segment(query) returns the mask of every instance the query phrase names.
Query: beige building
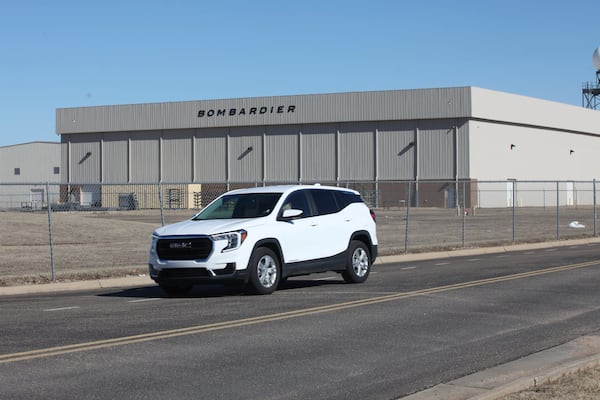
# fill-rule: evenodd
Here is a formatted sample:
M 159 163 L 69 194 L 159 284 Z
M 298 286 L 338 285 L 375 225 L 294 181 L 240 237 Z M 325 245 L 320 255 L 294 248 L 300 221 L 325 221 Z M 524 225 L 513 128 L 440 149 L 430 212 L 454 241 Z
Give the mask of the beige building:
M 51 201 L 58 200 L 59 187 L 55 185 L 48 186 L 47 183 L 60 183 L 61 177 L 61 144 L 57 142 L 33 142 L 16 145 L 0 147 L 0 208 L 16 208 L 41 209 L 47 202 L 47 195 L 49 190 Z

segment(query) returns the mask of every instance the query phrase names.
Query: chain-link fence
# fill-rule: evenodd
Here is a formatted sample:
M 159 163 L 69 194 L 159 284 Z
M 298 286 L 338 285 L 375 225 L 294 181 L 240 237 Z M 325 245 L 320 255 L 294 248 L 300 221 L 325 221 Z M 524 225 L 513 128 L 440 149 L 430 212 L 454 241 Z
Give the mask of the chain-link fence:
M 254 183 L 175 183 L 119 185 L 78 183 L 64 184 L 0 184 L 0 215 L 3 227 L 0 231 L 0 285 L 61 279 L 75 279 L 146 273 L 147 255 L 151 233 L 158 226 L 189 218 L 225 191 L 238 188 L 278 184 Z M 385 255 L 517 243 L 592 237 L 598 237 L 596 181 L 469 181 L 320 182 L 323 185 L 341 186 L 359 190 L 370 207 L 376 210 L 380 254 Z

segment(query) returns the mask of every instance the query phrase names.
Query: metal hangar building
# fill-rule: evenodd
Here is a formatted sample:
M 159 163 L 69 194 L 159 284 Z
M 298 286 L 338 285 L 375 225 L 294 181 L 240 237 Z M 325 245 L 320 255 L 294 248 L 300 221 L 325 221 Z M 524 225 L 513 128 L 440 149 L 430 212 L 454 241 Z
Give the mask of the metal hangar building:
M 293 183 L 347 184 L 353 182 L 371 182 L 380 202 L 395 202 L 406 193 L 397 193 L 394 183 L 411 181 L 424 192 L 441 193 L 430 205 L 454 207 L 459 182 L 469 182 L 469 203 L 482 203 L 473 194 L 478 181 L 497 181 L 503 191 L 516 181 L 543 180 L 592 180 L 599 176 L 600 132 L 600 111 L 475 87 L 442 88 L 280 96 L 56 109 L 56 129 L 61 138 L 62 154 L 61 179 L 64 184 L 122 185 L 155 183 L 193 185 L 224 184 L 228 187 Z

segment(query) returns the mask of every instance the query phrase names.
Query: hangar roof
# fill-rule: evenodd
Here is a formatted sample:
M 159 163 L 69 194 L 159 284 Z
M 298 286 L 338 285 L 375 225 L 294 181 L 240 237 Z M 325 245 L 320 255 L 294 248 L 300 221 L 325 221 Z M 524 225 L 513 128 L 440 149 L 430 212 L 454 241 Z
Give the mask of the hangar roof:
M 575 106 L 475 87 L 440 88 L 380 91 L 262 97 L 121 105 L 69 108 L 56 109 L 56 130 L 58 134 L 189 129 L 229 127 L 371 121 L 429 119 L 476 119 L 570 131 L 577 133 L 600 135 L 600 112 Z

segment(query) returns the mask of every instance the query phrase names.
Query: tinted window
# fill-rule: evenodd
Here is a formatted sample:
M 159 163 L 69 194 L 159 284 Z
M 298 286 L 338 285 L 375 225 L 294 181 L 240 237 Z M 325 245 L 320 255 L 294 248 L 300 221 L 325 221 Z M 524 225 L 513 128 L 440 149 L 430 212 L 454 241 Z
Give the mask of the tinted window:
M 344 209 L 346 207 L 350 204 L 355 203 L 361 203 L 363 202 L 361 197 L 357 194 L 351 192 L 341 191 L 334 191 L 337 202 L 338 205 L 340 209 Z
M 319 215 L 330 214 L 335 213 L 339 211 L 336 202 L 333 192 L 329 190 L 309 190 L 312 196 L 314 201 Z
M 305 194 L 305 190 L 301 190 L 292 193 L 287 197 L 282 207 L 282 211 L 288 209 L 296 209 L 304 211 L 301 218 L 311 216 L 311 212 L 308 201 Z
M 262 217 L 270 214 L 282 193 L 251 193 L 249 194 L 241 194 L 225 195 L 215 201 L 193 218 L 195 220 L 221 219 L 244 218 L 253 218 Z

